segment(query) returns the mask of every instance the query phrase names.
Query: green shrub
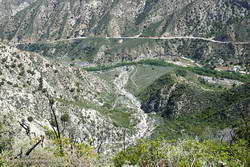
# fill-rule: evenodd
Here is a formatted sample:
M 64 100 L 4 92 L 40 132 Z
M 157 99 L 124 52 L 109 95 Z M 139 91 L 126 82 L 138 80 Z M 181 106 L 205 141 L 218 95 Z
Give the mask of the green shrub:
M 156 166 L 160 163 L 167 166 L 171 163 L 171 166 L 177 166 L 181 167 L 192 166 L 198 167 L 205 166 L 217 167 L 218 166 L 231 166 L 235 167 L 240 166 L 245 166 L 249 165 L 249 159 L 248 157 L 249 151 L 245 142 L 241 142 L 231 145 L 225 143 L 221 143 L 209 140 L 201 142 L 194 140 L 171 141 L 161 140 L 153 140 L 149 141 L 141 140 L 134 146 L 131 146 L 126 150 L 119 153 L 114 157 L 113 162 L 116 167 L 121 167 L 125 164 L 134 165 L 144 166 L 148 166 L 152 167 Z
M 10 134 L 11 132 L 12 134 L 11 130 L 8 130 L 1 121 L 0 124 L 0 155 L 2 152 L 9 151 L 11 149 L 12 137 Z
M 5 152 L 1 152 L 0 155 L 0 167 L 9 167 L 10 165 L 9 161 L 8 163 L 8 158 L 7 157 L 11 156 L 7 154 L 9 153 Z
M 250 75 L 244 75 L 239 73 L 223 71 L 219 71 L 213 70 L 209 68 L 201 67 L 181 67 L 161 60 L 153 59 L 145 59 L 147 60 L 143 60 L 136 62 L 128 62 L 118 63 L 114 65 L 108 66 L 100 66 L 83 68 L 87 71 L 101 71 L 108 70 L 119 67 L 125 66 L 138 65 L 138 64 L 155 66 L 168 67 L 174 67 L 178 70 L 176 70 L 177 75 L 185 76 L 187 71 L 200 75 L 208 76 L 218 78 L 225 78 L 234 80 L 238 80 L 244 82 L 250 82 Z
M 30 122 L 31 122 L 35 119 L 34 118 L 30 116 L 26 119 Z
M 187 75 L 187 71 L 183 69 L 177 69 L 176 72 L 177 75 L 184 77 Z
M 69 122 L 70 121 L 70 117 L 68 113 L 66 113 L 62 115 L 60 119 L 61 119 L 62 122 Z

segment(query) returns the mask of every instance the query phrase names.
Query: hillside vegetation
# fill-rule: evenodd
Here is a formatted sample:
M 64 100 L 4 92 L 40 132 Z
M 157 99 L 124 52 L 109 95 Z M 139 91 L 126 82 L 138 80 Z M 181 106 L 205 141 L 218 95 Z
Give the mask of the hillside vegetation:
M 244 0 L 48 0 L 0 0 L 0 163 L 0 167 L 145 167 L 250 167 L 250 30 L 250 0 Z

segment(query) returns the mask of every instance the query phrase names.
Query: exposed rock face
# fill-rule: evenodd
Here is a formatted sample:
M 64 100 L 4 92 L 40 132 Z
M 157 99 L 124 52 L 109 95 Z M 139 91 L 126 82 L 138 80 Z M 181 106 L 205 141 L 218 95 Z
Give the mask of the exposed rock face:
M 95 110 L 82 107 L 86 103 L 90 103 L 101 106 L 105 100 L 99 95 L 104 92 L 108 94 L 110 90 L 104 83 L 104 82 L 80 69 L 67 67 L 50 61 L 39 56 L 25 52 L 21 52 L 14 48 L 1 44 L 1 55 L 0 53 L 1 64 L 0 69 L 1 73 L 0 77 L 1 83 L 0 95 L 1 93 L 0 105 L 2 109 L 1 114 L 1 118 L 6 117 L 11 123 L 11 127 L 18 129 L 15 133 L 16 142 L 24 141 L 26 131 L 18 124 L 22 122 L 31 128 L 29 133 L 33 138 L 44 134 L 44 126 L 51 127 L 50 123 L 51 119 L 51 111 L 48 97 L 52 97 L 56 102 L 54 107 L 59 120 L 63 114 L 67 113 L 70 117 L 70 121 L 65 124 L 61 121 L 60 125 L 66 136 L 70 136 L 79 141 L 83 141 L 89 138 L 93 138 L 95 141 L 100 137 L 104 139 L 109 137 L 98 135 L 101 131 L 115 128 L 113 136 L 118 135 L 119 130 L 109 123 L 110 121 Z M 28 117 L 35 119 L 31 122 L 27 121 Z M 82 102 L 84 104 L 75 104 Z
M 105 36 L 134 36 L 140 34 L 144 36 L 193 36 L 214 37 L 221 40 L 234 40 L 243 41 L 249 39 L 249 15 L 250 5 L 248 0 L 220 0 L 216 1 L 212 0 L 203 1 L 199 0 L 179 0 L 175 1 L 171 0 L 129 0 L 125 1 L 117 0 L 96 0 L 92 1 L 86 0 L 48 0 L 28 0 L 24 1 L 14 0 L 9 1 L 1 0 L 0 5 L 1 12 L 0 16 L 3 20 L 0 25 L 1 34 L 1 38 L 17 41 L 28 41 L 67 38 L 96 35 Z

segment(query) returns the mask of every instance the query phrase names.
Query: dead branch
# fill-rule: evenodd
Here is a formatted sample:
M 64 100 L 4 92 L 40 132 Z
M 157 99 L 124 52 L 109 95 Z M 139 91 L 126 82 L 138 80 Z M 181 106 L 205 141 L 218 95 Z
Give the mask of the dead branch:
M 49 98 L 49 104 L 51 111 L 51 113 L 55 122 L 56 130 L 57 131 L 56 136 L 60 143 L 59 144 L 61 153 L 63 153 L 63 149 L 61 137 L 61 134 L 58 121 L 57 118 L 56 113 L 53 107 L 54 103 L 55 103 L 53 98 Z M 54 128 L 53 130 L 55 131 Z
M 39 141 L 28 150 L 25 154 L 25 156 L 29 156 L 32 151 L 41 143 L 43 142 L 44 138 L 43 136 Z
M 29 136 L 30 134 L 30 127 L 29 126 L 24 123 L 26 122 L 22 122 L 18 121 L 18 122 L 23 129 L 25 130 L 27 135 Z

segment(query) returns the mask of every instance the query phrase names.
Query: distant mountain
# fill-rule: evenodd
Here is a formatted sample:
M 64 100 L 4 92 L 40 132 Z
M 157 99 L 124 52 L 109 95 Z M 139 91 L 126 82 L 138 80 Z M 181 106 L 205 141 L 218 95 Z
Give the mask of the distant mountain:
M 1 12 L 0 13 L 0 39 L 13 42 L 24 43 L 24 45 L 18 45 L 19 49 L 38 52 L 42 55 L 56 58 L 61 57 L 79 62 L 85 62 L 97 64 L 116 63 L 122 61 L 128 61 L 148 58 L 185 57 L 191 58 L 198 63 L 213 68 L 218 67 L 224 70 L 231 70 L 236 66 L 240 66 L 242 71 L 250 71 L 250 56 L 249 44 L 236 44 L 232 42 L 249 42 L 250 36 L 250 2 L 247 0 L 179 0 L 175 1 L 169 0 L 144 0 L 138 1 L 130 0 L 126 1 L 116 0 L 97 0 L 93 1 L 85 0 L 31 0 L 27 1 L 11 0 L 13 1 L 2 0 L 0 3 Z M 180 39 L 165 40 L 137 39 L 139 37 L 180 37 Z M 119 40 L 117 39 L 105 39 L 105 37 L 134 37 L 134 39 Z M 208 40 L 189 39 L 188 39 L 185 37 L 200 37 Z M 209 41 L 209 39 L 219 41 L 230 42 L 228 43 L 218 43 Z M 87 37 L 87 39 L 78 39 L 83 37 Z M 54 40 L 59 42 L 52 43 Z
M 85 36 L 133 36 L 137 35 L 146 36 L 193 36 L 212 37 L 220 40 L 247 41 L 250 36 L 250 24 L 249 20 L 250 16 L 250 2 L 247 0 L 188 0 L 142 0 L 138 1 L 130 0 L 125 1 L 119 0 L 96 0 L 92 1 L 86 0 L 27 0 L 23 1 L 19 0 L 1 0 L 0 3 L 0 31 L 0 38 L 16 41 L 35 41 L 51 39 L 62 39 Z

